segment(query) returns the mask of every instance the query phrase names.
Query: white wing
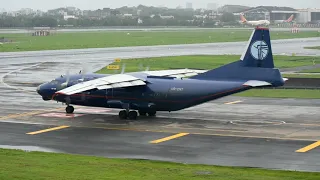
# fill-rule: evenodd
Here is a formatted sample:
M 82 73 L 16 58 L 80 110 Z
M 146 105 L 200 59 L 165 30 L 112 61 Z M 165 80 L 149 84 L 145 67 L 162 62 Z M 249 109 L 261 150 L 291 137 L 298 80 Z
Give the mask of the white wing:
M 101 90 L 102 89 L 106 89 L 124 87 L 146 85 L 146 84 L 143 80 L 130 75 L 124 74 L 115 74 L 117 75 L 113 75 L 96 79 L 76 84 L 67 88 L 61 90 L 56 93 L 59 94 L 63 94 L 70 95 L 86 91 L 88 90 L 97 89 Z
M 208 70 L 203 70 L 187 69 L 178 69 L 174 70 L 167 70 L 151 71 L 144 71 L 144 73 L 146 73 L 150 75 L 151 76 L 160 76 L 177 77 L 187 77 L 197 75 L 201 73 L 203 73 L 207 71 Z
M 99 90 L 106 89 L 125 87 L 136 86 L 146 85 L 146 84 L 145 80 L 138 78 L 128 74 L 118 74 L 109 76 L 105 77 L 99 78 L 93 80 L 82 82 L 56 92 L 58 94 L 72 95 L 73 94 L 79 93 L 90 90 L 97 89 Z M 207 71 L 203 70 L 181 69 L 177 69 L 179 70 L 170 70 L 150 71 L 146 71 L 142 72 L 145 73 L 151 76 L 159 76 L 180 77 L 186 77 L 196 75 Z

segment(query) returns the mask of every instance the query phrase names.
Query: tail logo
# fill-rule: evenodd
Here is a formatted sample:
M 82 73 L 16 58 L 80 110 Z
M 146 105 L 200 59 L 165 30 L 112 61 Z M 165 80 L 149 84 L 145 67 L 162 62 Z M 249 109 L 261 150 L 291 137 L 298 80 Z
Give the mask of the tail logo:
M 266 42 L 264 41 L 259 41 L 261 40 L 257 41 L 256 41 L 253 43 L 252 44 L 250 50 L 251 48 L 251 54 L 254 59 L 259 60 L 264 60 L 267 56 L 269 52 L 269 48 Z

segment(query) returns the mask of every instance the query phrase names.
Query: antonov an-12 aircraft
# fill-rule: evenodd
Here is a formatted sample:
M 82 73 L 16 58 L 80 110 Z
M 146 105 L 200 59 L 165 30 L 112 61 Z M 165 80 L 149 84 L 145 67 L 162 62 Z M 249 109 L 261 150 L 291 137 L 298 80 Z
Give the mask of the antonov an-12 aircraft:
M 122 119 L 136 119 L 139 111 L 139 116 L 155 116 L 157 111 L 177 111 L 194 106 L 226 96 L 258 87 L 270 86 L 273 87 L 282 86 L 287 79 L 282 78 L 279 70 L 274 67 L 273 57 L 270 39 L 269 29 L 259 27 L 255 28 L 243 53 L 240 60 L 234 62 L 208 71 L 199 71 L 187 69 L 178 70 L 146 71 L 109 75 L 95 74 L 87 74 L 84 76 L 80 74 L 67 76 L 58 77 L 50 82 L 42 84 L 37 88 L 37 92 L 42 96 L 43 100 L 53 100 L 67 104 L 66 113 L 73 113 L 74 109 L 73 105 L 112 108 L 121 109 L 118 116 Z M 195 63 L 198 60 L 194 59 Z

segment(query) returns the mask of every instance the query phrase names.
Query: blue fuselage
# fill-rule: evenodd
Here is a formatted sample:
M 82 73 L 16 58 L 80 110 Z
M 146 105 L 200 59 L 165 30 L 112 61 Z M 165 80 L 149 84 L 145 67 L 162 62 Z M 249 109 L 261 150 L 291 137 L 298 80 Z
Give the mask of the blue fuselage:
M 123 109 L 123 104 L 129 104 L 131 109 L 148 111 L 151 106 L 157 111 L 175 111 L 187 108 L 225 96 L 249 89 L 250 87 L 242 85 L 246 82 L 244 81 L 221 81 L 205 80 L 183 79 L 179 79 L 156 77 L 144 77 L 148 85 L 121 88 L 117 88 L 102 90 L 92 90 L 81 93 L 68 96 L 55 94 L 56 91 L 60 90 L 59 86 L 66 81 L 65 78 L 61 77 L 51 82 L 41 85 L 41 91 L 39 94 L 46 98 L 70 104 L 86 106 L 99 107 L 116 108 Z M 78 75 L 71 77 L 68 86 L 76 84 L 81 77 Z M 90 80 L 104 76 L 94 74 L 92 75 L 88 75 L 83 79 Z M 135 75 L 140 77 L 142 75 Z

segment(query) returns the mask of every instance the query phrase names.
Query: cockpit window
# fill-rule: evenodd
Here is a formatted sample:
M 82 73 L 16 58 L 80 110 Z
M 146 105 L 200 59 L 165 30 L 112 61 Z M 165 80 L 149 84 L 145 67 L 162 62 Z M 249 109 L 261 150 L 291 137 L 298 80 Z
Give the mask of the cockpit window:
M 55 80 L 52 80 L 50 83 L 50 84 L 55 85 L 59 84 L 59 81 Z

